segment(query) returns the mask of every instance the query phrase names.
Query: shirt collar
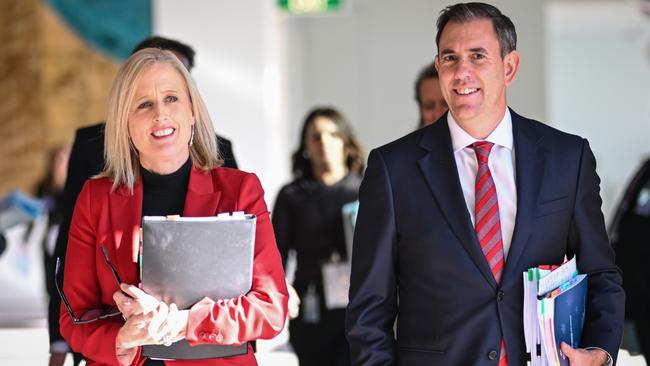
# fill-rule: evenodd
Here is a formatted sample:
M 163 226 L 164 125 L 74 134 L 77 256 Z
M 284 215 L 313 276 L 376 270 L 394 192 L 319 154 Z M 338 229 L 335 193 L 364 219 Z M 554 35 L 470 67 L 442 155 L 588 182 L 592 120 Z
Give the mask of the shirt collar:
M 512 122 L 511 114 L 507 106 L 504 116 L 495 129 L 485 140 L 506 148 L 512 151 L 513 145 Z M 454 152 L 455 153 L 479 140 L 473 137 L 460 127 L 453 117 L 450 111 L 447 115 L 448 124 L 451 136 L 452 144 Z

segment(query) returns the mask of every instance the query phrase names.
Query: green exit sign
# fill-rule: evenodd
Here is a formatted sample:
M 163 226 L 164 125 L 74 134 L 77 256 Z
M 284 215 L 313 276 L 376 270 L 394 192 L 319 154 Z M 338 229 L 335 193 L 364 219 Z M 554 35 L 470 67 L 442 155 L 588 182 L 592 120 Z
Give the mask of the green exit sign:
M 291 13 L 302 14 L 309 14 L 320 13 L 335 12 L 341 9 L 343 0 L 277 0 L 277 3 L 280 9 Z

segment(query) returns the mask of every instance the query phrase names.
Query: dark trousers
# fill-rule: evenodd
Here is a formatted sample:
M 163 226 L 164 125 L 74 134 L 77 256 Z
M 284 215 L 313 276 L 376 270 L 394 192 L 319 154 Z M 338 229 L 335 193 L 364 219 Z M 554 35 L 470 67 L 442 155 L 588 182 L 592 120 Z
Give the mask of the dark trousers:
M 349 353 L 349 347 L 345 334 L 345 309 L 338 309 L 336 310 L 327 310 L 321 311 L 321 318 L 319 322 L 315 324 L 303 322 L 300 316 L 289 323 L 290 341 L 298 357 L 300 366 L 350 366 Z

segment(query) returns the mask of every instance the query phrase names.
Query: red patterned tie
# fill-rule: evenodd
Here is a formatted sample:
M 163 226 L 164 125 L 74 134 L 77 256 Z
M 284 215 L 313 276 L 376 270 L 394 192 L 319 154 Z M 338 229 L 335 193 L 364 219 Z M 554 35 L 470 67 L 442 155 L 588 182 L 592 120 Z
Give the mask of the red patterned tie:
M 493 143 L 485 141 L 479 141 L 471 145 L 476 154 L 478 166 L 475 184 L 475 230 L 483 253 L 498 284 L 500 283 L 505 261 L 504 255 L 496 187 L 488 166 L 488 160 Z M 506 366 L 508 363 L 503 340 L 502 339 L 499 362 L 498 366 Z

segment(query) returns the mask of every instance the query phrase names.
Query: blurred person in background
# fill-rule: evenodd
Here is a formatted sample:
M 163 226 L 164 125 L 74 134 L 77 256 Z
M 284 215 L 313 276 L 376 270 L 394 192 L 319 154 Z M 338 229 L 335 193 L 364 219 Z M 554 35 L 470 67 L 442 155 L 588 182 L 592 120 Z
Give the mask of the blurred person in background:
M 49 299 L 58 298 L 54 285 L 54 267 L 55 263 L 54 252 L 57 238 L 61 224 L 63 220 L 63 193 L 67 174 L 69 157 L 71 148 L 69 144 L 64 144 L 51 149 L 45 177 L 37 186 L 37 196 L 44 202 L 48 217 L 47 229 L 44 235 L 42 244 L 43 248 L 43 256 L 45 280 L 45 285 Z M 65 357 L 65 352 L 52 354 L 54 364 L 63 364 Z M 58 306 L 58 302 L 50 300 L 49 303 L 48 314 L 53 313 L 58 313 L 58 309 L 54 310 L 50 306 Z M 58 333 L 58 319 L 55 319 L 57 325 L 55 329 Z M 50 330 L 54 329 L 50 326 Z
M 349 350 L 344 331 L 345 303 L 340 303 L 336 306 L 327 307 L 324 291 L 323 267 L 345 262 L 347 257 L 342 214 L 343 205 L 357 200 L 364 165 L 362 148 L 354 135 L 350 125 L 339 111 L 333 108 L 316 108 L 309 112 L 302 126 L 299 147 L 292 156 L 294 181 L 283 187 L 277 197 L 272 218 L 280 252 L 286 267 L 289 251 L 295 251 L 297 268 L 293 285 L 300 299 L 301 308 L 297 317 L 289 323 L 290 341 L 302 366 L 326 366 L 349 365 Z M 347 286 L 343 297 L 347 300 Z
M 650 157 L 639 168 L 632 179 L 628 184 L 623 197 L 617 209 L 609 231 L 612 244 L 616 252 L 616 263 L 621 268 L 623 275 L 623 285 L 626 297 L 626 319 L 632 322 L 643 354 L 646 360 L 650 360 L 650 275 L 647 269 L 650 258 Z
M 440 86 L 438 72 L 435 67 L 435 63 L 433 62 L 420 71 L 415 83 L 415 99 L 418 104 L 420 118 L 418 128 L 424 127 L 434 123 L 448 110 L 447 104 L 442 94 Z
M 50 218 L 50 224 L 60 224 L 62 217 L 61 207 L 68 168 L 68 164 L 71 148 L 70 144 L 62 144 L 50 150 L 49 159 L 46 170 L 46 174 L 42 181 L 39 182 L 37 188 L 37 196 L 45 202 Z M 53 250 L 53 244 L 49 251 Z
M 62 309 L 60 321 L 61 333 L 75 351 L 81 352 L 91 365 L 152 365 L 164 363 L 145 358 L 140 351 L 142 345 L 171 343 L 185 338 L 190 345 L 211 344 L 232 345 L 276 336 L 284 326 L 288 295 L 283 271 L 261 185 L 255 174 L 223 167 L 218 153 L 212 121 L 195 84 L 186 68 L 172 52 L 148 47 L 133 54 L 119 71 L 110 92 L 105 132 L 106 166 L 101 173 L 85 183 L 76 203 L 70 230 L 62 296 L 67 297 L 70 309 Z M 142 216 L 163 216 L 177 214 L 185 216 L 215 216 L 219 213 L 241 211 L 257 215 L 251 291 L 232 300 L 204 298 L 186 311 L 160 301 L 138 288 L 138 263 L 139 231 Z M 177 365 L 257 365 L 251 346 L 245 355 L 214 359 L 163 361 Z M 114 266 L 123 282 L 118 284 L 110 264 Z M 111 261 L 102 256 L 102 245 Z
M 104 135 L 105 123 L 101 122 L 77 130 L 71 153 L 67 178 L 62 203 L 62 210 L 63 216 L 55 249 L 55 257 L 59 257 L 64 265 L 71 217 L 75 202 L 86 180 L 103 170 L 105 164 L 104 157 Z M 51 355 L 51 366 L 62 366 L 69 348 L 61 336 L 59 330 L 59 312 L 61 301 L 58 296 L 51 296 L 50 301 L 48 315 Z M 139 43 L 134 49 L 133 53 L 145 48 L 156 48 L 171 51 L 190 72 L 194 65 L 195 51 L 189 46 L 178 41 L 153 35 Z M 232 149 L 231 141 L 217 135 L 217 140 L 220 156 L 224 161 L 224 167 L 238 168 Z M 75 366 L 81 359 L 81 355 L 75 354 Z M 53 286 L 52 282 L 47 286 Z

